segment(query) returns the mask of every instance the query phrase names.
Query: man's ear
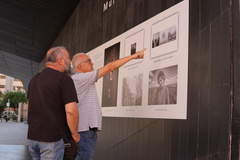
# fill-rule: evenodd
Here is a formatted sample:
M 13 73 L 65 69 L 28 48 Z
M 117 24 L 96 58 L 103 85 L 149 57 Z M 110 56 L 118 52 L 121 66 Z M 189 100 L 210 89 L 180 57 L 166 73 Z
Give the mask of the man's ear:
M 61 65 L 64 64 L 64 60 L 62 58 L 59 58 L 57 59 L 58 63 L 59 64 Z
M 82 67 L 80 63 L 77 67 L 79 68 L 77 69 L 82 69 Z

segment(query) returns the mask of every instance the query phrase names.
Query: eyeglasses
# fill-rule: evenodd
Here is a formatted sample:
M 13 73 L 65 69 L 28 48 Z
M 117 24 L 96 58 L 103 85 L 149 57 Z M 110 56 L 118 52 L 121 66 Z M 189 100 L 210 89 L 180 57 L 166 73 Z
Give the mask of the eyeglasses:
M 87 59 L 87 60 L 79 63 L 79 64 L 86 63 L 86 62 L 91 63 L 92 62 L 91 59 Z

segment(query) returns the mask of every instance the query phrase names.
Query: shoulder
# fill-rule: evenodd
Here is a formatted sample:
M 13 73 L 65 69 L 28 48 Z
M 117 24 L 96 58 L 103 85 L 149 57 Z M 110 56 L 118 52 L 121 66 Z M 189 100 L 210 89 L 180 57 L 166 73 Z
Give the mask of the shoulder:
M 73 82 L 73 79 L 68 75 L 64 73 L 63 72 L 61 76 L 63 80 L 63 81 L 72 82 Z
M 82 73 L 78 73 L 80 72 L 74 74 L 73 76 L 72 74 L 72 78 L 74 79 L 83 78 L 89 78 L 94 77 L 97 73 L 98 75 L 98 70 L 94 70 L 94 71 Z
M 57 83 L 61 83 L 72 82 L 72 79 L 68 74 L 61 72 L 60 71 L 49 68 L 47 68 L 42 71 L 42 72 L 45 78 L 48 77 L 47 79 L 49 79 L 51 81 L 55 81 Z
M 165 86 L 162 88 L 167 92 L 168 92 L 168 88 L 169 87 Z
M 39 78 L 40 73 L 37 73 L 37 74 L 33 76 L 29 83 L 29 86 L 34 80 L 35 82 L 38 76 Z
M 75 84 L 82 84 L 80 85 L 87 84 L 92 84 L 97 81 L 98 74 L 98 70 L 93 71 L 84 73 L 77 73 L 72 76 L 72 78 Z

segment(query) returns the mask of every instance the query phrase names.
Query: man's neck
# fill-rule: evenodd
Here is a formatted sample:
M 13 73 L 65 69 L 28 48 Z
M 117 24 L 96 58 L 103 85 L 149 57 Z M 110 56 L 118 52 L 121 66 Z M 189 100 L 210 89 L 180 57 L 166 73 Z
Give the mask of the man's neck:
M 84 73 L 84 72 L 78 69 L 74 71 L 76 72 L 74 73 Z
M 60 72 L 63 72 L 61 67 L 57 65 L 46 65 L 46 67 L 56 70 Z

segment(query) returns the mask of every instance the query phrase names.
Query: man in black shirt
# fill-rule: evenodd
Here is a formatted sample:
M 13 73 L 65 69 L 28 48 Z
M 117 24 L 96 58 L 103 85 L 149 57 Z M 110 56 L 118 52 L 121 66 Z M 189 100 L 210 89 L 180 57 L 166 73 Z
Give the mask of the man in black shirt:
M 29 148 L 30 153 L 33 159 L 45 159 L 58 160 L 63 159 L 65 146 L 62 138 L 58 131 L 56 122 L 47 109 L 50 109 L 55 115 L 57 119 L 60 123 L 68 138 L 72 136 L 75 142 L 79 142 L 80 136 L 78 133 L 78 122 L 79 118 L 77 106 L 76 104 L 78 100 L 75 88 L 72 79 L 66 74 L 70 69 L 70 60 L 68 51 L 63 47 L 55 47 L 50 49 L 47 53 L 46 58 L 46 68 L 39 74 L 33 77 L 29 84 L 28 97 L 29 101 L 28 118 L 28 122 L 29 126 L 28 130 Z M 41 99 L 39 94 L 37 84 L 41 88 L 42 96 L 48 106 L 45 106 Z

